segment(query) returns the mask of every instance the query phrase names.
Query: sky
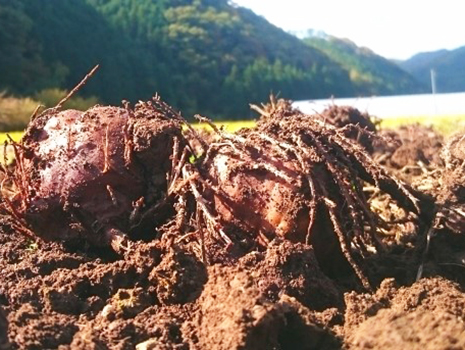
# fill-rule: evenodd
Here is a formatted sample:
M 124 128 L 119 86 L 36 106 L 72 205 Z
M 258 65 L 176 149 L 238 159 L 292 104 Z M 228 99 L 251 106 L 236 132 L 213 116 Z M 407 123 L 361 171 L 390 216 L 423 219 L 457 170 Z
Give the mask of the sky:
M 461 46 L 465 46 L 465 31 L 463 27 L 464 9 L 464 2 L 460 0 L 392 0 L 388 1 L 372 0 L 317 0 L 232 0 L 236 4 L 251 9 L 257 14 L 262 16 L 275 25 L 287 31 L 296 32 L 310 29 L 319 30 L 336 37 L 349 39 L 359 46 L 367 47 L 378 54 L 391 59 L 407 59 L 417 53 L 446 49 L 454 49 Z

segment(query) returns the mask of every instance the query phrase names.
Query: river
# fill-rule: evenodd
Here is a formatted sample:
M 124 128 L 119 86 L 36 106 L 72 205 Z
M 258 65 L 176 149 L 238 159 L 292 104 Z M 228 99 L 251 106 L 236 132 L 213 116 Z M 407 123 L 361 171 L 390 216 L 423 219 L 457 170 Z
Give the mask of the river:
M 354 107 L 373 116 L 381 118 L 408 116 L 465 115 L 465 91 L 458 93 L 422 94 L 412 95 L 386 96 L 380 96 L 353 98 L 340 98 L 316 100 L 297 101 L 293 104 L 303 112 L 308 114 L 317 113 L 322 111 L 333 104 L 340 105 L 346 105 Z

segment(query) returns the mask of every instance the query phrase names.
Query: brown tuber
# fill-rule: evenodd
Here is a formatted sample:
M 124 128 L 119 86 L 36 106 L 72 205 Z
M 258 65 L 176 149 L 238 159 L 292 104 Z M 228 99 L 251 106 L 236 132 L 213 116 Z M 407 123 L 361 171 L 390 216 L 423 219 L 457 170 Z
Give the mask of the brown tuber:
M 68 241 L 78 239 L 84 239 L 92 244 L 103 246 L 110 244 L 116 250 L 122 249 L 124 240 L 143 208 L 148 208 L 163 198 L 166 192 L 167 182 L 166 174 L 171 169 L 171 155 L 175 138 L 181 135 L 179 124 L 161 108 L 161 103 L 156 97 L 153 102 L 139 103 L 134 109 L 96 106 L 84 112 L 73 110 L 59 111 L 51 108 L 32 120 L 19 144 L 15 144 L 16 167 L 6 176 L 12 183 L 10 195 L 4 195 L 6 207 L 24 230 L 31 230 L 46 240 Z
M 212 125 L 218 136 L 216 141 L 210 144 L 201 160 L 197 165 L 198 173 L 191 167 L 185 168 L 185 180 L 190 182 L 190 187 L 197 202 L 196 219 L 191 221 L 206 224 L 196 230 L 202 234 L 203 255 L 206 256 L 205 242 L 209 242 L 212 238 L 225 243 L 230 247 L 239 245 L 248 249 L 254 246 L 267 247 L 275 237 L 284 238 L 294 242 L 305 242 L 311 244 L 322 268 L 329 272 L 342 266 L 338 257 L 345 258 L 364 286 L 370 289 L 370 284 L 361 266 L 361 261 L 380 248 L 376 233 L 376 215 L 372 212 L 363 190 L 364 184 L 368 183 L 391 196 L 403 208 L 415 215 L 421 214 L 421 202 L 409 188 L 388 175 L 367 153 L 357 142 L 347 137 L 342 129 L 333 126 L 316 116 L 305 115 L 291 108 L 288 103 L 272 100 L 272 104 L 261 108 L 255 107 L 263 116 L 256 128 L 242 131 L 238 134 L 229 134 Z M 356 126 L 361 133 L 366 131 Z

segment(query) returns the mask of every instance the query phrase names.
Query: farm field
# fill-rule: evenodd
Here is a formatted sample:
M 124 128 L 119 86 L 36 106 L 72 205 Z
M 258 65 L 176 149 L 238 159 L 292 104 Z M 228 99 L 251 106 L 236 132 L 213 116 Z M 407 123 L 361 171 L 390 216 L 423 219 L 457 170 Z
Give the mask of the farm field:
M 465 350 L 465 41 L 457 25 L 464 15 L 459 1 L 387 3 L 331 1 L 177 0 L 0 0 L 0 350 L 416 350 Z
M 0 133 L 0 143 L 3 144 L 4 144 L 5 141 L 9 141 L 10 140 L 9 136 L 13 140 L 17 142 L 19 142 L 23 134 L 23 132 L 21 131 L 17 131 L 13 132 L 8 132 Z
M 379 119 L 381 129 L 382 128 L 397 128 L 404 125 L 415 124 L 417 123 L 426 126 L 431 126 L 440 133 L 444 135 L 449 135 L 458 131 L 465 129 L 465 114 L 459 114 L 457 115 L 420 116 L 402 116 L 385 118 Z M 255 121 L 226 121 L 215 123 L 219 126 L 224 125 L 227 131 L 234 132 L 242 128 L 250 128 L 255 125 Z M 210 128 L 206 125 L 194 125 L 197 127 L 203 127 L 207 129 Z
M 380 127 L 359 111 L 348 107 L 334 107 L 312 119 L 299 113 L 283 100 L 268 107 L 269 113 L 252 122 L 226 122 L 224 132 L 188 133 L 168 106 L 157 98 L 130 111 L 113 107 L 94 107 L 80 120 L 80 112 L 63 111 L 56 115 L 37 117 L 31 126 L 36 131 L 27 135 L 24 148 L 17 148 L 21 157 L 3 173 L 0 233 L 0 348 L 121 349 L 380 349 L 465 347 L 465 286 L 463 254 L 465 250 L 464 137 L 453 135 L 463 126 L 465 116 L 455 116 L 383 119 Z M 22 133 L 14 133 L 11 138 L 18 140 Z
M 465 114 L 460 114 L 456 115 L 421 116 L 408 116 L 392 117 L 383 119 L 379 119 L 381 128 L 396 128 L 403 125 L 407 125 L 417 123 L 421 125 L 430 126 L 442 134 L 447 135 L 451 134 L 465 128 Z M 224 126 L 226 131 L 234 133 L 242 128 L 250 128 L 254 127 L 256 122 L 252 120 L 246 120 L 242 121 L 221 121 L 214 123 L 218 126 Z M 0 143 L 2 144 L 8 140 L 8 134 L 14 141 L 19 141 L 23 133 L 21 131 L 7 132 L 0 133 Z M 194 124 L 194 128 L 200 128 L 209 129 L 210 127 L 206 124 Z

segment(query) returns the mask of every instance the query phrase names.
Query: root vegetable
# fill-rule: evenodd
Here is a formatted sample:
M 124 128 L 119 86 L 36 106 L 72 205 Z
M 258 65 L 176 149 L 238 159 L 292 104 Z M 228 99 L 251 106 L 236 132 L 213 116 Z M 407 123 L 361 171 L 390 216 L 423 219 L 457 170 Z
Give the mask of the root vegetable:
M 167 186 L 166 175 L 171 166 L 170 156 L 173 149 L 173 140 L 181 135 L 179 124 L 153 103 L 139 103 L 134 109 L 96 106 L 85 112 L 70 110 L 59 112 L 54 109 L 46 111 L 31 121 L 20 143 L 14 145 L 16 154 L 16 165 L 9 178 L 13 184 L 11 195 L 6 199 L 7 207 L 21 224 L 45 239 L 67 241 L 83 238 L 92 244 L 101 245 L 111 244 L 116 250 L 121 249 L 125 235 L 131 230 L 131 216 L 143 207 L 148 208 L 164 196 Z
M 211 143 L 199 167 L 200 171 L 196 178 L 197 198 L 201 195 L 204 203 L 197 212 L 203 214 L 207 232 L 228 244 L 238 240 L 255 240 L 256 244 L 266 247 L 271 239 L 277 236 L 296 242 L 305 242 L 313 244 L 318 260 L 327 267 L 332 265 L 337 251 L 341 252 L 365 287 L 370 289 L 370 284 L 359 262 L 371 253 L 379 249 L 376 233 L 375 217 L 371 210 L 363 192 L 363 182 L 368 182 L 390 195 L 406 210 L 419 214 L 421 210 L 420 200 L 413 195 L 410 189 L 385 173 L 383 169 L 371 159 L 362 147 L 344 135 L 343 131 L 317 118 L 309 117 L 278 103 L 270 107 L 257 109 L 265 114 L 257 128 L 234 135 L 215 129 L 219 136 L 218 141 Z M 222 228 L 223 235 L 218 235 L 218 227 Z M 210 200 L 210 206 L 206 208 L 206 199 Z M 194 178 L 192 172 L 188 173 L 189 179 Z

